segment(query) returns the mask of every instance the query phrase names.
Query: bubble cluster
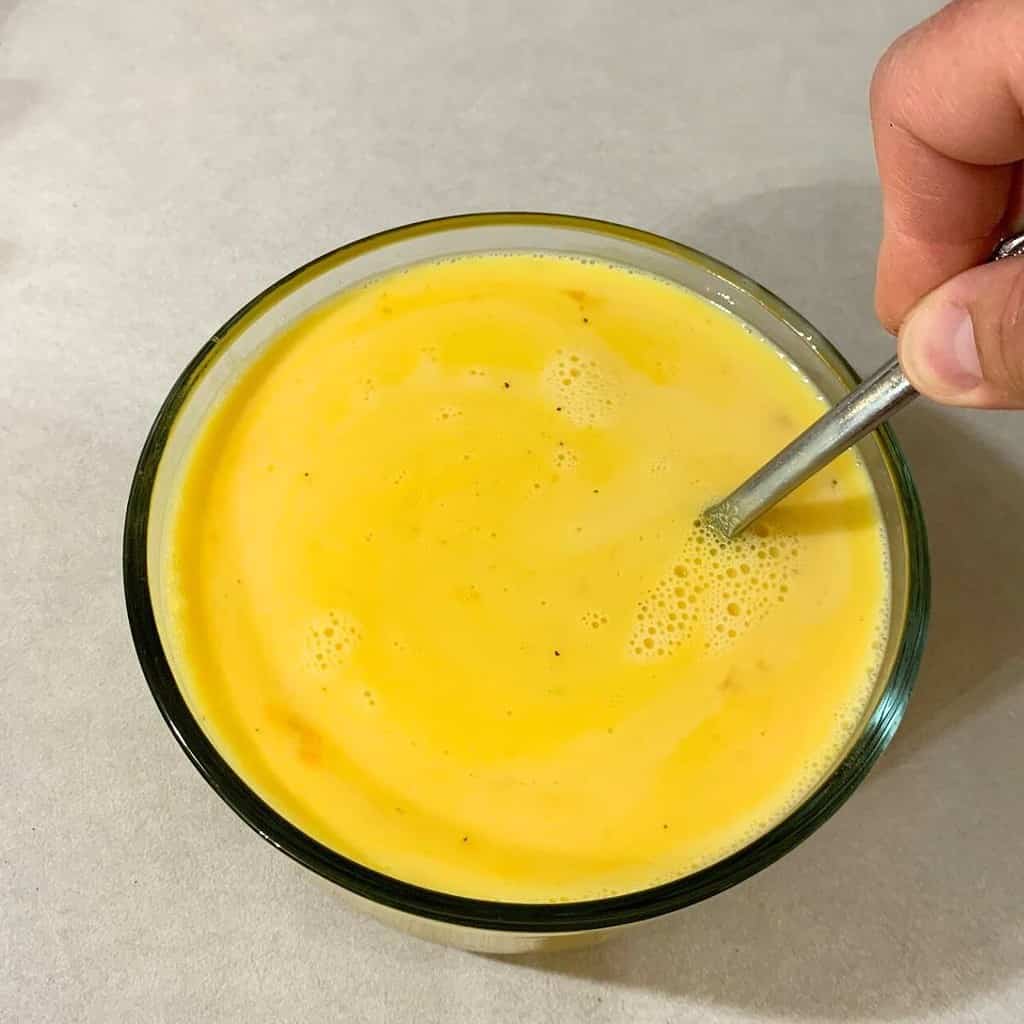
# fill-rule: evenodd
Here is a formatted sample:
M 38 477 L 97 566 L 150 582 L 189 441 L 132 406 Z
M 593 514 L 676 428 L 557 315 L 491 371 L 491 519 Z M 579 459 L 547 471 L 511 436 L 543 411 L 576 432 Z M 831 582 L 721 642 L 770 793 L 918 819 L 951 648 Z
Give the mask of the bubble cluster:
M 595 630 L 599 629 L 606 625 L 608 621 L 605 615 L 595 610 L 588 610 L 582 614 L 581 621 L 584 626 Z
M 570 448 L 563 442 L 559 442 L 552 454 L 552 462 L 555 467 L 559 469 L 572 469 L 576 467 L 578 463 L 578 457 L 575 451 Z
M 343 665 L 349 660 L 361 636 L 361 631 L 352 618 L 342 611 L 330 610 L 311 621 L 308 626 L 306 642 L 306 651 L 308 660 L 315 669 L 324 672 Z
M 458 406 L 447 405 L 441 407 L 438 411 L 438 419 L 443 422 L 453 421 L 462 417 L 462 411 Z
M 545 389 L 557 410 L 578 426 L 596 426 L 606 424 L 613 414 L 616 404 L 618 387 L 614 376 L 591 356 L 559 349 L 553 362 L 545 368 L 542 380 Z
M 771 608 L 785 601 L 796 572 L 800 545 L 796 537 L 772 531 L 760 524 L 737 539 L 723 540 L 700 520 L 694 524 L 675 563 L 638 602 L 629 644 L 632 654 L 645 661 L 665 657 L 700 631 L 705 650 L 716 653 L 729 647 L 770 612 Z

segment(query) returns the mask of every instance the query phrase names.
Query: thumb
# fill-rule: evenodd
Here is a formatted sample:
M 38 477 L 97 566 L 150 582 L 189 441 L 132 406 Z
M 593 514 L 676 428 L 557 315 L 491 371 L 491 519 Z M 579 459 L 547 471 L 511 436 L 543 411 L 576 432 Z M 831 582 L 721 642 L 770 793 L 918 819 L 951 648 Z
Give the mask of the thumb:
M 984 408 L 1024 408 L 1024 259 L 1013 257 L 966 271 L 943 284 L 920 301 L 907 316 L 899 333 L 899 355 L 908 378 L 921 393 L 946 404 Z

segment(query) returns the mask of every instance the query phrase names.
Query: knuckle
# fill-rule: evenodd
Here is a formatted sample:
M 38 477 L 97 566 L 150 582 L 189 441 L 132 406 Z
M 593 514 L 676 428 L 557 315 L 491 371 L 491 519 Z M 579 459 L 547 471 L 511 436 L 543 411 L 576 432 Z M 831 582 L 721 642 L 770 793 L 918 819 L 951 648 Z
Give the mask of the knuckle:
M 891 52 L 891 47 L 879 60 L 872 75 L 869 91 L 869 100 L 872 113 L 876 115 L 880 114 L 887 105 L 887 98 L 892 90 L 892 78 L 893 74 Z
M 871 112 L 876 118 L 894 112 L 906 92 L 905 83 L 906 52 L 912 41 L 912 31 L 895 40 L 882 55 L 875 67 L 869 89 L 869 99 Z

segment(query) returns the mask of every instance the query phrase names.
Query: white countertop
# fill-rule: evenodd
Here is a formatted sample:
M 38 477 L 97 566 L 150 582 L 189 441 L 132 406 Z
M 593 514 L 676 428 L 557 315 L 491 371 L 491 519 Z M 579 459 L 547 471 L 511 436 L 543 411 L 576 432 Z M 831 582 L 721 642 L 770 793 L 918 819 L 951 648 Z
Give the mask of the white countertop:
M 795 852 L 739 888 L 599 949 L 519 960 L 496 960 L 422 943 L 355 915 L 233 816 L 190 766 L 157 713 L 134 657 L 121 601 L 120 542 L 123 509 L 136 455 L 161 399 L 194 350 L 243 302 L 294 266 L 340 243 L 401 222 L 460 211 L 516 208 L 585 213 L 653 229 L 701 247 L 761 280 L 810 317 L 865 371 L 891 350 L 870 312 L 878 211 L 865 97 L 873 62 L 890 38 L 932 9 L 925 0 L 542 2 L 138 2 L 0 1 L 0 582 L 0 1022 L 354 1021 L 473 1022 L 1021 1021 L 1024 1010 L 1024 544 L 1024 415 L 955 413 L 920 404 L 898 420 L 927 509 L 934 561 L 934 620 L 927 657 L 906 722 L 890 751 L 846 808 Z

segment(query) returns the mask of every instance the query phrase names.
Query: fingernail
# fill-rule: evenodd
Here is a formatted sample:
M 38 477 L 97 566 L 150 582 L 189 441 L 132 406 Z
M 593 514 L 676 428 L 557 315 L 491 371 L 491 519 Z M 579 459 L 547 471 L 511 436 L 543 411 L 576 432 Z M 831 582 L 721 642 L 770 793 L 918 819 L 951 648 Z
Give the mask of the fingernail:
M 900 357 L 908 376 L 920 391 L 942 397 L 951 397 L 969 392 L 982 383 L 983 378 L 971 316 L 965 308 L 948 303 L 933 304 L 927 302 L 909 315 L 900 333 Z

